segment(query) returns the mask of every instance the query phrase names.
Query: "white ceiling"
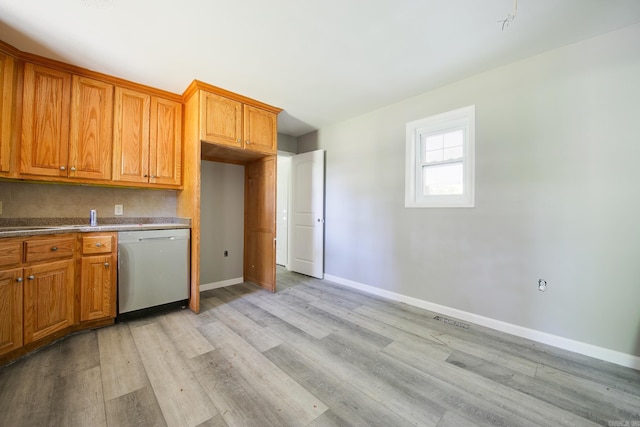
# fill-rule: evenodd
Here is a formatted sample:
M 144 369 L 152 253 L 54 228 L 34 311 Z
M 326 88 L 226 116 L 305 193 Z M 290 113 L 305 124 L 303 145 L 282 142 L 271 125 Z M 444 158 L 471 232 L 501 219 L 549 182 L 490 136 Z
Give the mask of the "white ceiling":
M 477 73 L 561 46 L 640 22 L 640 0 L 519 0 L 516 18 L 503 32 L 500 22 L 513 12 L 515 0 L 43 0 L 0 0 L 0 39 L 20 49 L 180 94 L 194 78 L 285 109 L 279 119 L 279 132 L 297 136 L 341 120 L 347 119 Z

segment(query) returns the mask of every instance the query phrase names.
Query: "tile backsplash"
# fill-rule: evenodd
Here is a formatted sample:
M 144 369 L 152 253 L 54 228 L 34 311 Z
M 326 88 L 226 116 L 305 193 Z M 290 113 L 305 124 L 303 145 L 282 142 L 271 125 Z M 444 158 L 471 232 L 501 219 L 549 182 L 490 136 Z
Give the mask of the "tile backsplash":
M 2 204 L 2 212 L 0 218 L 45 218 L 88 217 L 91 209 L 97 209 L 98 217 L 113 217 L 115 204 L 124 205 L 123 217 L 176 217 L 177 191 L 173 190 L 160 190 L 113 188 L 76 185 L 52 184 L 0 181 L 0 200 Z

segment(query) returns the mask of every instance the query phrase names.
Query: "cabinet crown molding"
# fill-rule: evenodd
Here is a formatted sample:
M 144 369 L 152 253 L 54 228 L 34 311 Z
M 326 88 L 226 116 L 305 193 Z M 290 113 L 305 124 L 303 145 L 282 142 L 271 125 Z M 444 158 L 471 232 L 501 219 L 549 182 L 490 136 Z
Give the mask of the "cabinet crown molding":
M 272 106 L 262 102 L 227 90 L 198 80 L 193 80 L 192 82 L 183 93 L 183 102 L 185 102 L 199 90 L 203 90 L 209 92 L 250 105 L 266 110 L 275 114 L 279 114 L 282 110 L 281 108 Z

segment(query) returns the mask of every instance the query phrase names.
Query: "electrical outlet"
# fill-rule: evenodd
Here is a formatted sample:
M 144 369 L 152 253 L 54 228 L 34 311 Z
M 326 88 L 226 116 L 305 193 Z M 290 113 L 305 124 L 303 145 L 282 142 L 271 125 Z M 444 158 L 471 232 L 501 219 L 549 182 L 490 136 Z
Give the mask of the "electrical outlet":
M 123 205 L 115 205 L 114 215 L 123 215 Z

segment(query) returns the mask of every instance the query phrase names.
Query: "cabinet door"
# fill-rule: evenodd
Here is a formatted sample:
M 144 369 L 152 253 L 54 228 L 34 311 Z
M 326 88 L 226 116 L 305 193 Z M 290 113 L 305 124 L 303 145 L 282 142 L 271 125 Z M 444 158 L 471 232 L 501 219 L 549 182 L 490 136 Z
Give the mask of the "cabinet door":
M 98 256 L 82 257 L 82 263 L 80 297 L 80 321 L 86 321 L 95 320 L 112 317 L 115 317 L 115 293 L 116 285 L 115 265 L 112 255 Z
M 74 259 L 38 265 L 24 269 L 24 344 L 33 342 L 72 325 L 74 321 L 73 311 L 74 301 Z
M 182 104 L 177 102 L 153 96 L 151 100 L 150 137 L 149 183 L 158 184 L 181 186 L 182 153 Z
M 0 271 L 0 356 L 7 353 L 22 346 L 23 324 L 23 303 L 22 268 Z
M 212 143 L 219 144 L 241 148 L 243 147 L 242 136 L 242 103 L 208 92 L 201 91 L 200 106 L 201 140 Z
M 68 173 L 69 177 L 103 180 L 111 179 L 112 149 L 113 85 L 80 76 L 73 76 L 72 87 L 71 119 L 70 128 Z
M 275 114 L 259 108 L 247 105 L 244 105 L 244 128 L 245 148 L 248 149 L 261 152 L 275 154 L 277 149 L 277 119 Z
M 24 73 L 22 134 L 20 172 L 25 174 L 60 177 L 67 177 L 69 134 L 69 119 L 71 74 L 28 63 L 26 63 Z
M 150 95 L 127 89 L 116 87 L 115 92 L 114 121 L 113 150 L 113 180 L 137 183 L 147 183 L 149 171 L 149 137 L 150 115 Z
M 0 53 L 0 174 L 6 174 L 10 172 L 11 143 L 13 122 L 12 117 L 13 97 L 14 59 L 6 54 Z

